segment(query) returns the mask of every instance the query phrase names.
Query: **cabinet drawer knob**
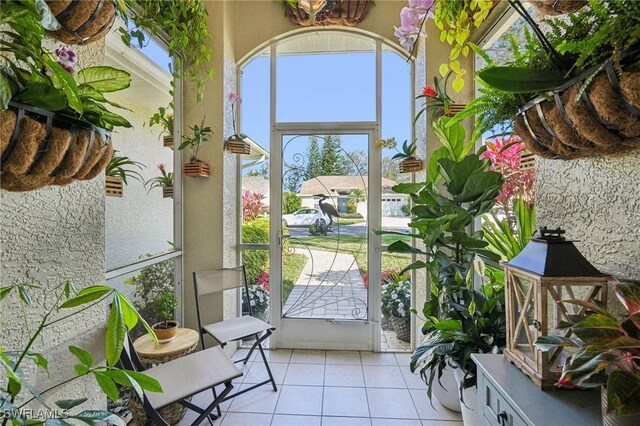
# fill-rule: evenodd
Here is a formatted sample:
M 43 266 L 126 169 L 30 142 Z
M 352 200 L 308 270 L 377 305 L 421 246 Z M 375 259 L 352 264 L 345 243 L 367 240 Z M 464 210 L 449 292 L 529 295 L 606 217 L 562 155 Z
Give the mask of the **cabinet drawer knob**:
M 497 414 L 497 420 L 499 425 L 502 426 L 507 426 L 508 419 L 508 415 L 506 411 L 502 411 Z

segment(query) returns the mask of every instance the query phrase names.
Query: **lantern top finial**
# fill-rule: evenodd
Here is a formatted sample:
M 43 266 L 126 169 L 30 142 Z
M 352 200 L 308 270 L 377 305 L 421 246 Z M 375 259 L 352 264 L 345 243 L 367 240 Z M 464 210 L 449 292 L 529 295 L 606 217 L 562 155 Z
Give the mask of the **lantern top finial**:
M 567 232 L 559 227 L 554 229 L 549 229 L 545 226 L 541 226 L 537 231 L 539 235 L 536 239 L 546 241 L 565 241 L 564 234 Z

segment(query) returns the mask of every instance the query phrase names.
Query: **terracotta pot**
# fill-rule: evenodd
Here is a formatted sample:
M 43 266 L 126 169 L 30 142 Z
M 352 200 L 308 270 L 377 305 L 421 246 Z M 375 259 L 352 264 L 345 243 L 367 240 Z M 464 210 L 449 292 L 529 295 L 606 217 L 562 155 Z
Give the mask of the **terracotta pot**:
M 104 38 L 114 23 L 116 18 L 116 5 L 114 0 L 46 0 L 45 1 L 61 25 L 61 29 L 48 33 L 53 37 L 66 44 L 72 44 L 85 45 Z
M 176 320 L 171 320 L 166 322 L 169 327 L 165 328 L 165 323 L 164 321 L 153 324 L 152 328 L 156 335 L 160 343 L 165 343 L 171 341 L 176 336 L 179 324 Z

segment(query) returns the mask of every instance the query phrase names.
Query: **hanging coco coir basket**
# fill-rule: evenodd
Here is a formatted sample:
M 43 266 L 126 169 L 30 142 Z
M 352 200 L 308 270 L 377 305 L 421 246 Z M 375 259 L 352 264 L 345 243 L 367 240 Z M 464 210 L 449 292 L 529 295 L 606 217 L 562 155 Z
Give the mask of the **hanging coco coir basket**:
M 554 90 L 549 97 L 540 97 L 527 104 L 516 118 L 515 125 L 516 132 L 523 140 L 529 150 L 539 156 L 556 159 L 570 159 L 597 156 L 612 156 L 621 155 L 640 148 L 640 55 L 638 51 L 623 60 L 621 69 L 617 72 L 613 65 L 595 67 Z M 583 84 L 588 84 L 588 88 L 580 93 Z M 594 72 L 598 74 L 589 81 Z
M 30 191 L 50 185 L 66 185 L 76 180 L 90 180 L 100 174 L 109 162 L 113 154 L 113 148 L 109 134 L 104 135 L 84 122 L 65 116 L 26 105 L 10 102 L 10 108 L 0 112 L 0 188 L 10 191 Z
M 555 16 L 577 11 L 583 7 L 588 3 L 588 0 L 531 0 L 531 2 L 534 6 L 539 14 L 543 16 Z
M 114 0 L 45 0 L 54 15 L 61 25 L 61 29 L 48 33 L 53 37 L 66 44 L 75 44 L 82 45 L 89 44 L 102 38 L 108 33 L 115 21 L 116 17 L 116 5 Z
M 287 4 L 285 6 L 285 14 L 289 20 L 295 24 L 305 27 L 312 26 L 328 26 L 333 25 L 354 26 L 364 20 L 374 2 L 370 0 L 327 0 L 325 7 L 317 13 L 313 22 L 308 13 L 300 7 L 292 7 Z

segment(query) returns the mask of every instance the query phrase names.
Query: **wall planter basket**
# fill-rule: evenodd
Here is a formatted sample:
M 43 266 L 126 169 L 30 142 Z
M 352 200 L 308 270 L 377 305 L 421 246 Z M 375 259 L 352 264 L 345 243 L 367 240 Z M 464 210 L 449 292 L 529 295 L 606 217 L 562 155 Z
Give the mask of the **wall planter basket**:
M 536 99 L 524 106 L 515 123 L 516 132 L 523 140 L 531 152 L 542 157 L 556 159 L 570 159 L 595 156 L 615 156 L 640 148 L 640 60 L 640 48 L 623 60 L 623 72 L 619 75 L 610 63 L 601 72 L 602 66 L 594 67 L 550 93 L 552 100 L 542 97 Z M 581 95 L 579 101 L 575 101 L 581 86 L 594 72 L 598 73 Z
M 312 21 L 307 13 L 299 6 L 295 8 L 285 5 L 285 14 L 290 21 L 297 25 L 305 27 L 312 26 L 328 26 L 333 25 L 352 26 L 356 25 L 365 19 L 371 7 L 374 2 L 370 0 L 327 0 L 326 6 L 316 14 L 315 19 Z
M 579 10 L 587 4 L 589 0 L 531 0 L 537 11 L 541 16 L 550 15 L 560 15 Z
M 172 186 L 163 186 L 162 189 L 163 198 L 173 198 L 174 192 L 174 187 Z
M 421 171 L 423 168 L 423 161 L 415 157 L 404 158 L 400 163 L 399 168 L 400 173 L 412 173 Z
M 448 117 L 452 117 L 466 108 L 466 104 L 454 103 L 453 103 L 449 105 L 448 111 L 446 111 L 443 115 Z
M 124 184 L 121 178 L 117 176 L 105 176 L 105 195 L 112 197 L 119 197 L 119 198 L 123 197 L 123 192 Z
M 190 177 L 210 177 L 210 166 L 202 161 L 197 163 L 187 163 L 183 165 L 183 175 Z
M 114 23 L 116 18 L 116 3 L 112 0 L 46 0 L 47 4 L 56 18 L 61 23 L 62 28 L 49 34 L 65 44 L 76 44 L 81 45 L 88 44 L 101 39 L 106 36 Z
M 99 175 L 109 162 L 113 154 L 113 147 L 109 135 L 104 135 L 84 122 L 73 118 L 10 101 L 10 108 L 0 112 L 0 188 L 11 191 L 30 191 L 50 185 L 66 185 L 78 180 L 90 180 Z
M 163 139 L 163 147 L 173 149 L 174 147 L 174 137 L 172 136 L 164 136 Z
M 250 144 L 242 139 L 240 138 L 229 138 L 225 143 L 225 149 L 230 152 L 236 154 L 246 155 L 250 154 Z

